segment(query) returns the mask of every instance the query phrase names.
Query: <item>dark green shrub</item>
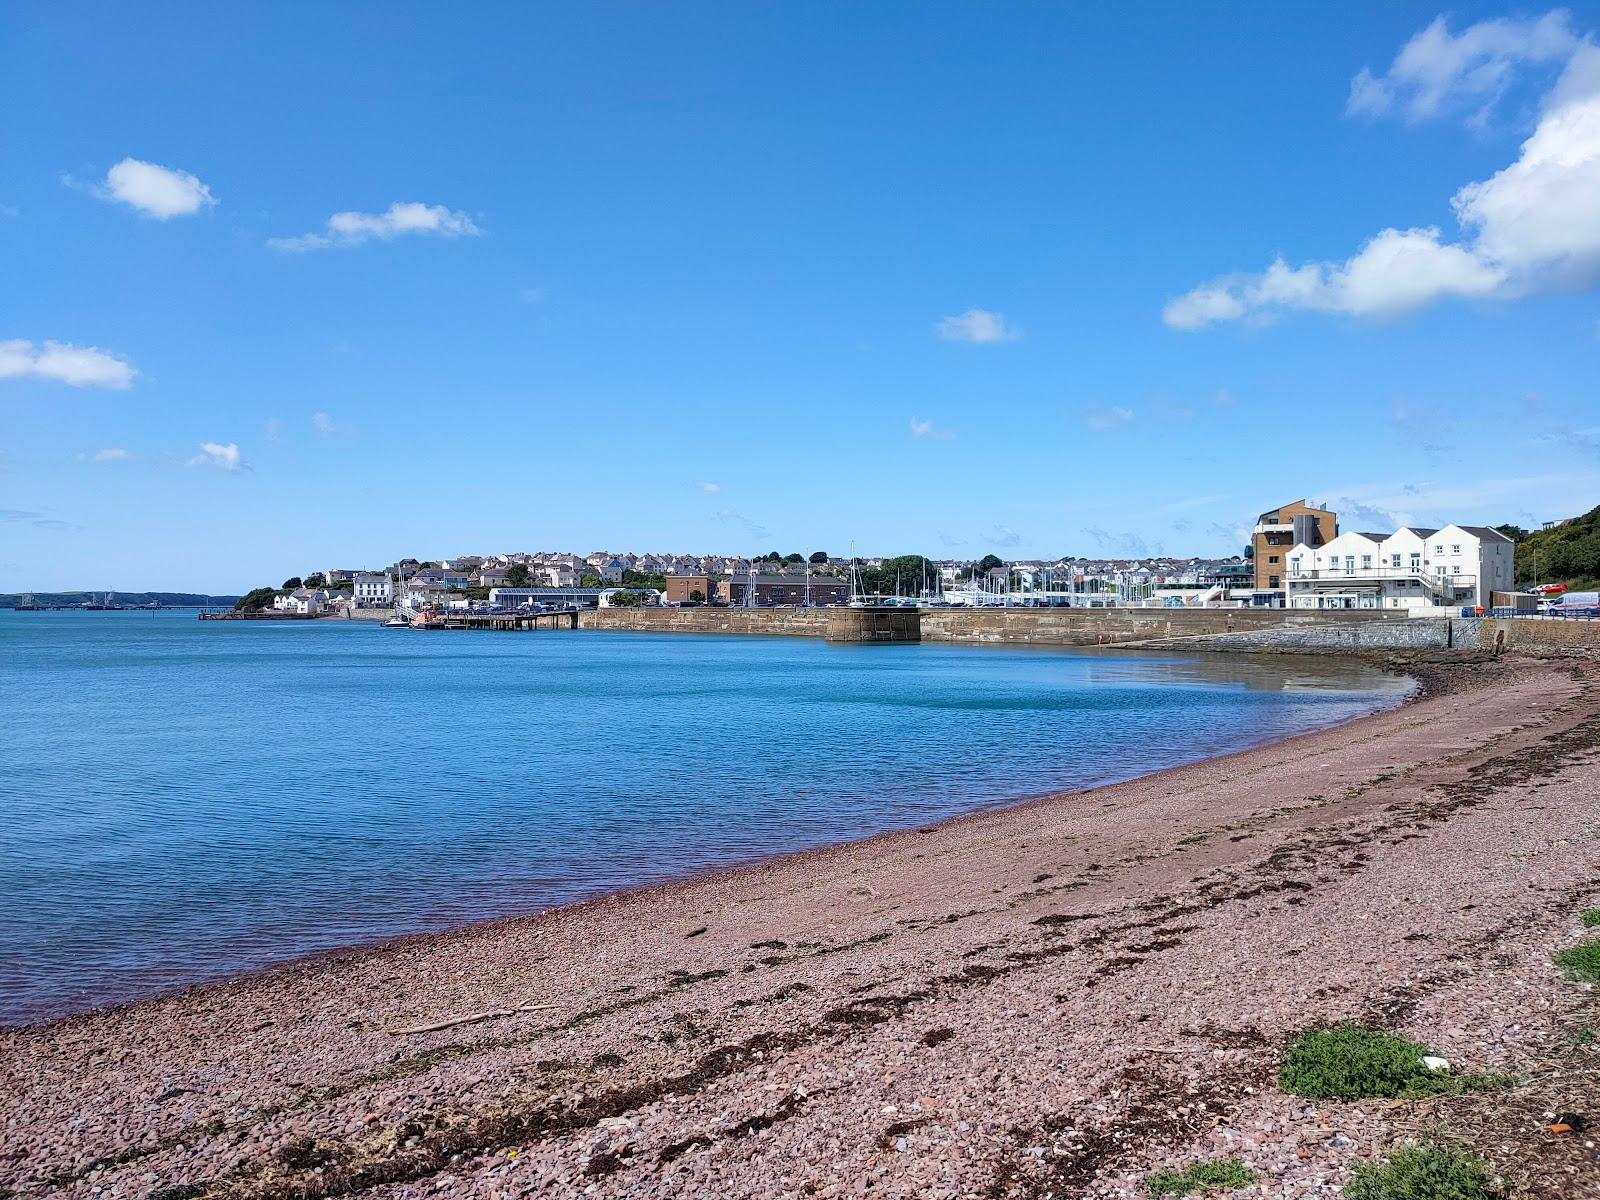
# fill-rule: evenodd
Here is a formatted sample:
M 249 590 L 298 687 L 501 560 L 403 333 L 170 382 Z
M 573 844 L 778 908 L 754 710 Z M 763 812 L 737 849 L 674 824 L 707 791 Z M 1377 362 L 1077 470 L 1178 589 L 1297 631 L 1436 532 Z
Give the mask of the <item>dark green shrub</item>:
M 1491 1077 L 1430 1071 L 1420 1060 L 1429 1053 L 1425 1046 L 1392 1034 L 1348 1022 L 1335 1025 L 1319 1024 L 1299 1035 L 1286 1051 L 1279 1068 L 1279 1086 L 1292 1094 L 1313 1099 L 1412 1098 L 1480 1089 L 1496 1082 Z
M 1399 1149 L 1382 1162 L 1363 1165 L 1357 1169 L 1343 1191 L 1345 1200 L 1492 1200 L 1500 1194 L 1493 1186 L 1493 1179 L 1487 1166 L 1475 1156 L 1441 1146 L 1419 1145 Z
M 1600 926 L 1600 908 L 1591 908 L 1583 911 L 1580 915 L 1582 925 L 1586 928 L 1592 928 Z
M 1145 1182 L 1151 1196 L 1177 1196 L 1243 1188 L 1255 1180 L 1255 1173 L 1238 1160 L 1230 1159 L 1191 1165 L 1182 1171 L 1163 1170 L 1154 1174 Z
M 1600 942 L 1588 942 L 1569 947 L 1557 953 L 1554 957 L 1555 963 L 1564 969 L 1571 978 L 1589 983 L 1600 983 Z

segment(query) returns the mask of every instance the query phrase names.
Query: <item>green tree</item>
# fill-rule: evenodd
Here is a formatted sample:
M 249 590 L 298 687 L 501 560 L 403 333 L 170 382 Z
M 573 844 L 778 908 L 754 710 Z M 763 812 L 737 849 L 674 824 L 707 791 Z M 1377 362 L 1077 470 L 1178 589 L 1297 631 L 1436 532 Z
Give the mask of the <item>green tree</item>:
M 925 582 L 931 588 L 937 586 L 939 575 L 938 565 L 920 555 L 902 555 L 885 560 L 880 568 L 867 568 L 858 572 L 861 590 L 870 594 L 917 596 Z
M 787 564 L 801 564 L 805 562 L 804 557 L 798 553 L 790 553 L 783 561 Z
M 829 555 L 824 551 L 819 550 L 811 554 L 808 561 L 813 565 L 826 565 L 829 561 Z
M 258 610 L 269 606 L 278 594 L 278 590 L 270 587 L 263 587 L 254 589 L 239 599 L 234 606 L 234 610 L 239 612 Z
M 289 591 L 303 587 L 303 580 L 299 577 L 291 577 L 282 584 L 282 590 Z
M 586 573 L 580 576 L 579 586 L 589 588 L 596 588 L 604 586 L 604 582 L 601 577 L 592 573 Z
M 326 578 L 324 574 L 320 572 L 314 572 L 304 577 L 303 586 L 310 588 L 320 588 L 325 586 Z
M 631 590 L 619 590 L 610 594 L 608 604 L 613 607 L 638 607 L 645 603 L 646 597 L 642 592 Z
M 1002 567 L 1005 565 L 1003 560 L 991 553 L 984 556 L 979 562 L 977 568 L 980 573 L 986 573 L 996 568 Z
M 688 601 L 693 604 L 703 604 L 706 599 L 705 595 L 700 589 L 693 589 L 688 596 Z
M 652 589 L 658 591 L 664 591 L 666 586 L 666 578 L 664 574 L 657 574 L 645 573 L 629 569 L 625 569 L 623 573 L 622 582 L 624 586 Z
M 531 575 L 527 564 L 519 562 L 511 565 L 506 571 L 506 582 L 510 587 L 523 588 L 529 586 Z

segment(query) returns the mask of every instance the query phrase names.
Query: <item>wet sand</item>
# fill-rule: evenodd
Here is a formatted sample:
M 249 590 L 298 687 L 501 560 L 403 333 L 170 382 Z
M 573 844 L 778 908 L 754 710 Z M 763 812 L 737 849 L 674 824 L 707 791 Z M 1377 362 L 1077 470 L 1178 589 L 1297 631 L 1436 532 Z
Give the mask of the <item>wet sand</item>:
M 1578 938 L 1577 913 L 1600 895 L 1600 674 L 1584 663 L 1509 661 L 1421 664 L 1430 693 L 1412 704 L 1320 732 L 1130 781 L 442 937 L 419 938 L 53 1024 L 0 1032 L 0 1187 L 20 1196 L 202 1197 L 469 1196 L 1133 1196 L 1150 1169 L 1224 1155 L 1241 1156 L 1261 1177 L 1239 1196 L 1332 1196 L 1353 1165 L 1424 1125 L 1468 1137 L 1542 1196 L 1595 1194 L 1600 1170 L 1592 1145 L 1544 1132 L 1546 1106 L 1600 1114 L 1599 1055 L 1573 1031 L 1600 1022 L 1591 990 L 1562 980 L 1548 955 Z M 1515 1086 L 1494 1096 L 1395 1106 L 1377 1102 L 1309 1106 L 1276 1090 L 1273 1068 L 1283 1039 L 1316 1019 L 1362 1018 L 1414 1036 L 1465 1069 L 1509 1072 Z

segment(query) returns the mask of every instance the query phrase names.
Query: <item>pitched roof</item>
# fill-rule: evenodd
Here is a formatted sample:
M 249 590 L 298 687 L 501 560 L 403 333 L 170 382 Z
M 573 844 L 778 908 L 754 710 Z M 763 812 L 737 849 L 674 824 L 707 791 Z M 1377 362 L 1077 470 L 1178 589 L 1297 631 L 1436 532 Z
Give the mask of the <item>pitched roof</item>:
M 1489 527 L 1473 526 L 1466 526 L 1457 526 L 1466 532 L 1483 539 L 1496 539 L 1508 542 L 1513 540 L 1498 530 Z

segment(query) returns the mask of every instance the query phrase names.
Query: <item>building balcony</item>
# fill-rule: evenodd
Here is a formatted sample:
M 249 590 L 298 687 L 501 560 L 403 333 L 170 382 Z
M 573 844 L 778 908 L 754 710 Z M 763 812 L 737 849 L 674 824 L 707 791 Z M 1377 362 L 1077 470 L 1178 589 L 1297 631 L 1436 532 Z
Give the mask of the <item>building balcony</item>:
M 1253 531 L 1258 534 L 1269 533 L 1292 533 L 1294 528 L 1293 524 L 1284 522 L 1268 523 L 1257 523 Z
M 1290 571 L 1286 578 L 1290 586 L 1303 585 L 1314 588 L 1358 585 L 1363 583 L 1378 584 L 1389 581 L 1416 580 L 1426 587 L 1436 591 L 1470 591 L 1476 587 L 1477 576 L 1463 573 L 1450 574 L 1410 568 L 1379 567 L 1349 568 L 1339 568 Z

